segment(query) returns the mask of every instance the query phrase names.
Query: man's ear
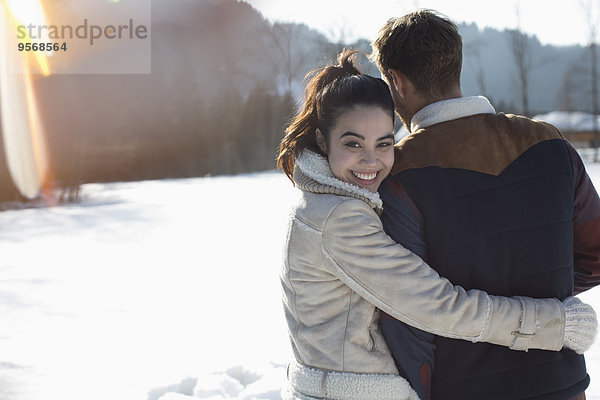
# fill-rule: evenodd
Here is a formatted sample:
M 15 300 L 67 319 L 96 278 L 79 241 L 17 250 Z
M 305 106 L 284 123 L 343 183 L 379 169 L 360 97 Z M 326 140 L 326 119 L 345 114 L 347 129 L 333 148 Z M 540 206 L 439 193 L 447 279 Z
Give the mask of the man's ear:
M 407 79 L 402 73 L 397 70 L 393 69 L 389 68 L 391 69 L 388 69 L 388 73 L 392 78 L 392 83 L 394 87 L 394 88 L 402 98 L 404 98 L 406 93 L 406 79 Z
M 326 139 L 318 127 L 316 130 L 316 136 L 317 144 L 321 150 L 324 154 L 328 154 L 327 151 Z

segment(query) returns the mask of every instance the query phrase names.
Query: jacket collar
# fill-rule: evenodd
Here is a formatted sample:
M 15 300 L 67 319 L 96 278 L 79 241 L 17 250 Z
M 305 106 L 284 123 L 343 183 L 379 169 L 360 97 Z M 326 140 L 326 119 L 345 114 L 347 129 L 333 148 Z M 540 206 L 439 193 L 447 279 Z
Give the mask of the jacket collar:
M 304 150 L 298 156 L 295 161 L 295 165 L 293 177 L 297 187 L 303 190 L 316 193 L 332 194 L 360 199 L 366 202 L 380 214 L 382 210 L 383 204 L 379 194 L 344 181 L 340 180 L 334 176 L 330 168 L 327 158 L 309 150 Z
M 497 113 L 486 97 L 480 96 L 472 96 L 470 97 L 464 97 L 445 100 L 433 103 L 426 106 L 417 112 L 413 117 L 411 121 L 411 132 L 415 132 L 420 129 L 425 128 L 440 123 L 465 117 L 478 114 L 493 114 Z

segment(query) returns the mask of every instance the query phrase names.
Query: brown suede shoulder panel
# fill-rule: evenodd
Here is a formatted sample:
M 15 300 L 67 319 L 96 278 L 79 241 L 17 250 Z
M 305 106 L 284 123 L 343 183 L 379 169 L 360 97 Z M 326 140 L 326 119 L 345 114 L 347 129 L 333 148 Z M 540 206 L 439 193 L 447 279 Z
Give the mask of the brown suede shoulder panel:
M 469 170 L 497 176 L 526 150 L 535 145 L 544 141 L 564 138 L 558 129 L 546 123 L 515 115 L 498 113 L 500 114 L 480 114 L 441 123 L 417 131 L 406 137 L 395 146 L 395 160 L 392 175 L 408 169 L 436 166 L 444 168 L 455 168 Z

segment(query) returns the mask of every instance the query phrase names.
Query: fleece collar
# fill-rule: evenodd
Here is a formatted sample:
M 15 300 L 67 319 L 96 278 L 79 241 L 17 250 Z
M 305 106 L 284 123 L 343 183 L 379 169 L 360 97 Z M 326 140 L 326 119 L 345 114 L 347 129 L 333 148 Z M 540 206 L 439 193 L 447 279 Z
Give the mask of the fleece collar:
M 494 108 L 490 103 L 488 99 L 482 96 L 472 96 L 470 97 L 464 97 L 445 100 L 433 103 L 426 106 L 417 112 L 413 117 L 411 121 L 411 132 L 415 132 L 420 129 L 425 128 L 440 123 L 465 117 L 478 114 L 495 114 L 496 112 Z
M 342 181 L 334 176 L 330 168 L 327 158 L 309 150 L 303 150 L 297 157 L 295 161 L 294 180 L 295 184 L 301 189 L 316 193 L 327 193 L 357 198 L 366 202 L 378 212 L 381 212 L 383 204 L 378 193 L 374 193 L 368 190 L 347 182 Z

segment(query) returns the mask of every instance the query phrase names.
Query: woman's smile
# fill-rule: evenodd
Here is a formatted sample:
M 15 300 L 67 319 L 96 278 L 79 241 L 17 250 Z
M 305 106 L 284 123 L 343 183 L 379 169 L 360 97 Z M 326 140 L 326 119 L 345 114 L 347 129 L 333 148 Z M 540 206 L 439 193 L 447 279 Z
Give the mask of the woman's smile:
M 355 176 L 362 180 L 372 180 L 376 177 L 378 172 L 367 173 L 363 173 L 355 171 L 352 171 Z
M 325 138 L 318 129 L 317 134 L 323 144 L 322 149 L 327 155 L 331 169 L 335 177 L 341 180 L 358 186 L 373 192 L 376 192 L 383 179 L 389 174 L 394 160 L 394 151 L 393 118 L 389 113 L 379 107 L 356 106 L 340 115 L 329 133 L 329 138 Z

